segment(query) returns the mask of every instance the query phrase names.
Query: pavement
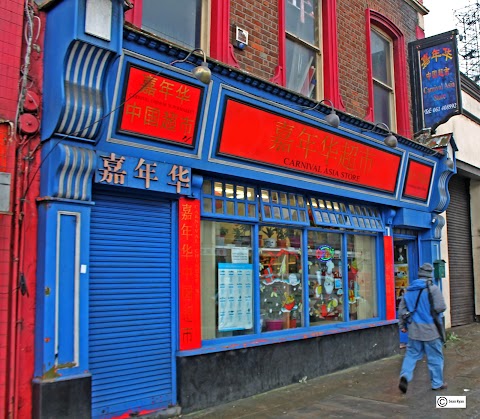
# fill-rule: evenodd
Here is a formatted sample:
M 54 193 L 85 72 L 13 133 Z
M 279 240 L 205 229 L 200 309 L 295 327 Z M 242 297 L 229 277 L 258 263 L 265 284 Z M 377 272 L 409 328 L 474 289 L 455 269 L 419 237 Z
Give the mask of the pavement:
M 398 387 L 400 370 L 405 350 L 397 355 L 313 379 L 306 377 L 301 382 L 251 397 L 180 416 L 187 419 L 210 418 L 241 419 L 296 418 L 419 418 L 480 418 L 480 323 L 475 323 L 447 330 L 447 344 L 444 350 L 445 360 L 444 379 L 448 384 L 448 390 L 432 391 L 427 366 L 425 359 L 417 364 L 414 376 L 406 394 L 401 393 Z M 466 408 L 438 408 L 436 396 L 466 396 Z

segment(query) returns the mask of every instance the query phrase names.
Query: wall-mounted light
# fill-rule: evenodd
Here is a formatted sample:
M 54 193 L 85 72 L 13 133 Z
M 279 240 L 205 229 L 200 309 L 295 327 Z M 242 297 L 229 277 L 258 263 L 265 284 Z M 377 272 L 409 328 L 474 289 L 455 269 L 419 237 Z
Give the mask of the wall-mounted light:
M 375 125 L 372 129 L 366 130 L 361 130 L 365 132 L 367 131 L 371 132 L 380 125 L 386 128 L 386 132 L 387 130 L 388 132 L 387 136 L 384 139 L 384 144 L 388 146 L 389 147 L 393 148 L 397 147 L 398 143 L 397 139 L 393 134 L 387 124 L 383 123 L 384 122 L 380 122 L 375 124 Z
M 211 80 L 211 72 L 206 61 L 206 57 L 205 53 L 202 49 L 198 48 L 191 51 L 184 59 L 180 60 L 176 60 L 170 63 L 172 65 L 179 63 L 186 62 L 192 53 L 198 51 L 203 54 L 203 61 L 201 65 L 196 67 L 192 70 L 192 73 L 196 79 L 200 81 L 205 84 L 209 84 Z
M 333 102 L 328 99 L 323 99 L 317 103 L 312 107 L 302 107 L 304 111 L 317 109 L 319 105 L 327 101 L 330 105 L 331 110 L 329 114 L 326 115 L 325 120 L 328 124 L 335 128 L 338 128 L 340 124 L 340 120 L 337 114 L 333 105 Z

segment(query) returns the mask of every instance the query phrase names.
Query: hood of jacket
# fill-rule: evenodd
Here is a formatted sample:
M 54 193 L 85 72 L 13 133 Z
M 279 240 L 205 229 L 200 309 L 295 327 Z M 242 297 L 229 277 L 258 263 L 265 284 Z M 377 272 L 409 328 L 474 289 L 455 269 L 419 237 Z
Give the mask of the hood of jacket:
M 427 280 L 425 279 L 417 279 L 413 281 L 412 281 L 410 285 L 407 287 L 407 291 L 412 291 L 419 290 L 427 288 Z

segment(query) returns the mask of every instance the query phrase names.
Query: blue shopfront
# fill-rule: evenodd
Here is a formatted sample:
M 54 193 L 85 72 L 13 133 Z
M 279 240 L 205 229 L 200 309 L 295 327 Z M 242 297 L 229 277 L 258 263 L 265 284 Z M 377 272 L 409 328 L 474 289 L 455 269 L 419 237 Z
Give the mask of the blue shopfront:
M 447 183 L 454 171 L 446 165 L 446 155 L 398 136 L 395 148 L 383 141 L 389 133 L 380 127 L 338 111 L 338 122 L 330 108 L 210 59 L 211 80 L 198 80 L 190 71 L 203 63 L 203 55 L 194 53 L 183 63 L 189 52 L 122 25 L 120 6 L 112 2 L 110 40 L 89 34 L 82 25 L 53 26 L 50 21 L 82 22 L 81 7 L 59 3 L 48 12 L 45 57 L 44 138 L 39 224 L 41 249 L 39 257 L 34 416 L 68 416 L 73 410 L 97 418 L 117 417 L 163 410 L 174 415 L 247 396 L 397 353 L 399 339 L 395 308 L 402 262 L 408 257 L 410 269 L 425 261 L 440 259 L 441 215 L 448 204 Z

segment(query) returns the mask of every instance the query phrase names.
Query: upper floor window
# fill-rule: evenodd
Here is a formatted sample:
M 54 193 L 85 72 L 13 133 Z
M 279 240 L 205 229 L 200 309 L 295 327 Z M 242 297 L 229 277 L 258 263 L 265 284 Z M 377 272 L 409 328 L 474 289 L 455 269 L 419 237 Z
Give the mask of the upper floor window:
M 320 15 L 320 9 L 317 0 L 285 0 L 285 10 L 286 48 L 286 87 L 303 95 L 314 98 L 317 96 L 318 76 L 319 63 L 321 58 L 319 29 Z
M 376 123 L 381 122 L 385 123 L 394 131 L 396 127 L 394 108 L 395 110 L 395 96 L 393 56 L 392 40 L 376 29 L 371 29 L 371 52 L 373 85 L 373 96 L 374 120 Z
M 384 16 L 374 10 L 366 9 L 366 16 L 367 55 L 369 87 L 369 111 L 365 119 L 376 122 L 382 122 L 388 125 L 390 129 L 406 137 L 411 137 L 411 129 L 407 77 L 407 66 L 405 38 L 400 29 L 392 22 Z
M 206 31 L 202 30 L 207 19 L 208 0 L 162 0 L 161 2 L 157 0 L 144 0 L 141 4 L 142 11 L 141 22 L 141 27 L 146 30 L 174 43 L 190 49 L 199 48 L 204 48 L 207 44 L 205 39 L 202 39 Z

